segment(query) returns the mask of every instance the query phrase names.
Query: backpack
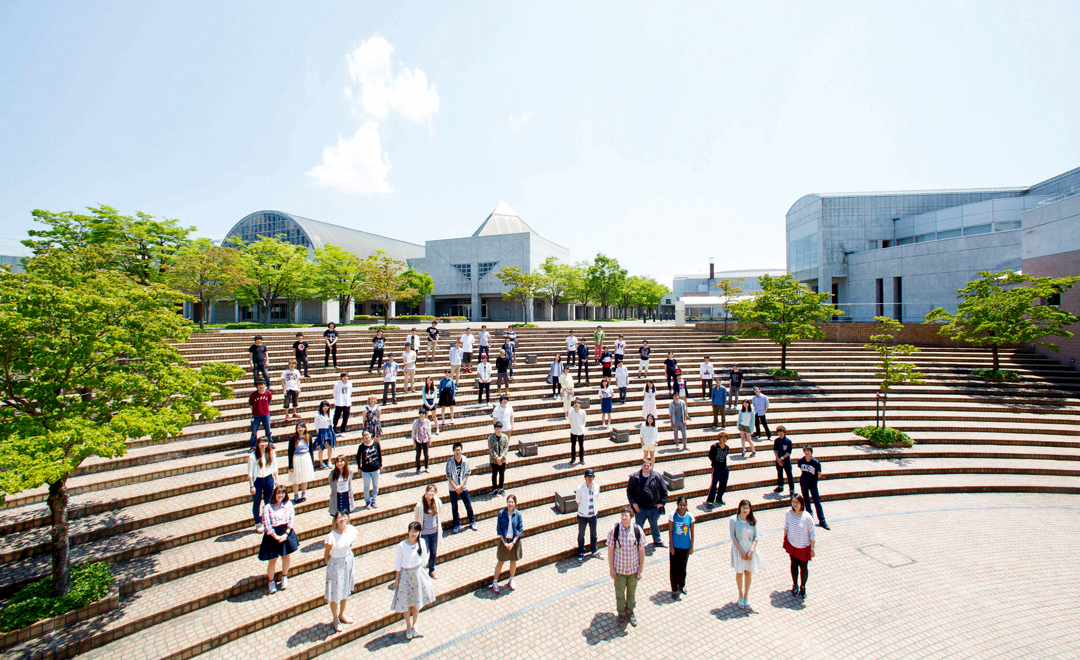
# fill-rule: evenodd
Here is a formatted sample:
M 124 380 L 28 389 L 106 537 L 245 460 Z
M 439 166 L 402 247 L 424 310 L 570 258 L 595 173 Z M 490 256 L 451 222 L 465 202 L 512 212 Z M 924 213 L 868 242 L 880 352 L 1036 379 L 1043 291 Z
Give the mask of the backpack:
M 634 524 L 633 527 L 635 539 L 637 544 L 640 545 L 643 538 L 641 529 L 638 525 Z M 621 523 L 617 523 L 614 530 L 613 541 L 616 548 L 619 544 L 619 538 L 621 526 Z

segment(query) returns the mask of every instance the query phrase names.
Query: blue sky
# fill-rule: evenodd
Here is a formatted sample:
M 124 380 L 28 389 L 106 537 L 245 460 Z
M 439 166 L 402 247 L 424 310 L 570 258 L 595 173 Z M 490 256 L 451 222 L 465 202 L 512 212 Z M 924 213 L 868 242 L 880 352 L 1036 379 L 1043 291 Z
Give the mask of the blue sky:
M 704 271 L 711 256 L 721 269 L 784 266 L 784 213 L 797 198 L 809 192 L 885 190 L 1031 184 L 1080 165 L 1080 5 L 1069 2 L 712 3 L 560 2 L 535 3 L 8 2 L 0 6 L 0 238 L 23 238 L 33 209 L 72 210 L 100 203 L 177 219 L 219 239 L 238 219 L 255 210 L 276 209 L 417 242 L 470 234 L 502 199 L 542 235 L 569 248 L 575 261 L 603 250 L 634 272 L 669 280 L 672 274 Z

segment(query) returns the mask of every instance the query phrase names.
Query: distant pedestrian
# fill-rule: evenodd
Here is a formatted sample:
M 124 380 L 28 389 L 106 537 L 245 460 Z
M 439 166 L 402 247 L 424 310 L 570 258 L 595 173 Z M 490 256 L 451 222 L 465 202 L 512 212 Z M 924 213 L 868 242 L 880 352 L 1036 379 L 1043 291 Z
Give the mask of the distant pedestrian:
M 644 528 L 645 521 L 649 522 L 654 545 L 658 547 L 666 547 L 659 530 L 659 521 L 668 497 L 668 489 L 662 477 L 654 470 L 651 462 L 643 461 L 640 471 L 633 473 L 629 478 L 626 490 L 628 500 L 635 513 L 636 523 Z
M 352 485 L 352 472 L 349 467 L 348 461 L 344 455 L 338 455 L 332 459 L 334 467 L 330 474 L 329 483 L 330 488 L 329 507 L 329 513 L 332 519 L 335 519 L 338 513 L 350 514 L 354 507 L 354 495 Z
M 331 457 L 336 446 L 336 437 L 330 411 L 331 407 L 328 401 L 321 401 L 314 420 L 316 436 L 312 444 L 312 451 L 318 451 L 319 469 L 329 469 L 328 461 Z
M 508 461 L 509 443 L 509 436 L 505 433 L 502 422 L 495 420 L 493 424 L 493 432 L 488 438 L 489 460 L 493 495 L 500 495 L 504 493 L 505 473 Z
M 415 350 L 407 346 L 402 355 L 402 371 L 404 375 L 404 388 L 405 394 L 410 394 L 415 387 L 415 381 L 417 354 Z
M 309 369 L 309 363 L 308 352 L 309 344 L 305 339 L 303 333 L 299 332 L 295 334 L 295 340 L 293 345 L 294 357 L 297 363 L 298 367 L 302 371 L 305 378 L 309 377 L 308 371 Z
M 614 367 L 617 368 L 625 359 L 626 342 L 622 334 L 619 334 L 614 344 Z
M 398 365 L 394 360 L 394 355 L 391 353 L 386 356 L 387 360 L 381 367 L 383 374 L 383 392 L 382 405 L 387 406 L 387 396 L 389 391 L 392 405 L 397 405 L 396 394 L 396 383 L 398 371 Z
M 585 549 L 585 534 L 586 526 L 590 529 L 591 542 L 590 549 L 590 555 L 599 558 L 601 554 L 597 546 L 597 530 L 600 490 L 594 483 L 595 479 L 594 472 L 590 467 L 584 471 L 584 483 L 578 487 L 575 497 L 577 505 L 578 539 L 579 562 L 583 562 L 586 558 Z
M 464 352 L 462 346 L 462 342 L 459 340 L 450 347 L 449 354 L 449 358 L 451 378 L 456 382 L 460 379 Z
M 669 575 L 673 600 L 679 600 L 680 593 L 686 596 L 686 574 L 688 560 L 694 549 L 694 518 L 688 511 L 688 502 L 686 496 L 678 496 L 676 510 L 669 517 Z
M 744 400 L 739 411 L 737 421 L 737 427 L 740 434 L 742 457 L 746 458 L 747 445 L 751 449 L 751 457 L 757 454 L 753 443 L 752 432 L 754 421 L 754 413 L 749 400 Z
M 709 491 L 707 496 L 706 505 L 710 508 L 724 504 L 723 497 L 726 491 L 729 474 L 727 463 L 728 450 L 727 443 L 728 437 L 725 431 L 721 431 L 717 437 L 717 442 L 711 446 L 708 455 L 712 471 Z
M 456 403 L 456 383 L 451 376 L 451 370 L 447 369 L 444 373 L 444 377 L 440 380 L 439 387 L 439 394 L 437 415 L 441 421 L 449 411 L 449 421 L 445 423 L 452 425 L 454 422 L 454 407 Z M 436 433 L 438 433 L 438 420 L 436 423 Z
M 516 508 L 516 498 L 513 494 L 506 497 L 506 507 L 499 512 L 497 519 L 497 560 L 493 579 L 492 588 L 495 593 L 500 593 L 499 580 L 504 562 L 509 562 L 509 575 L 508 588 L 512 591 L 516 589 L 515 578 L 517 563 L 523 557 L 521 541 L 523 534 L 523 518 L 521 514 Z
M 587 344 L 584 340 L 578 343 L 578 360 L 577 381 L 580 383 L 582 379 L 582 371 L 584 368 L 585 384 L 589 385 L 589 352 Z
M 358 448 L 356 458 L 362 477 L 362 492 L 366 507 L 370 509 L 377 508 L 377 498 L 379 490 L 379 480 L 383 460 L 380 442 L 365 431 L 362 441 Z
M 677 391 L 668 406 L 669 420 L 673 433 L 675 446 L 678 448 L 679 435 L 682 434 L 682 450 L 687 450 L 687 423 L 690 418 L 687 405 Z
M 610 385 L 608 378 L 603 378 L 598 389 L 598 394 L 601 405 L 601 426 L 606 427 L 611 423 L 611 419 L 613 408 L 613 404 L 612 400 L 614 392 Z
M 749 608 L 748 597 L 752 576 L 764 568 L 764 562 L 760 559 L 756 550 L 758 538 L 758 532 L 755 519 L 750 501 L 745 499 L 740 502 L 738 514 L 729 519 L 729 532 L 732 543 L 731 558 L 732 566 L 735 571 L 739 597 L 738 605 L 745 608 Z
M 599 362 L 601 355 L 602 349 L 604 345 L 604 340 L 605 334 L 602 326 L 598 325 L 594 333 L 594 345 L 595 359 Z
M 504 395 L 500 397 L 499 404 L 493 408 L 491 416 L 493 420 L 501 422 L 503 431 L 508 434 L 512 432 L 514 427 L 514 418 L 515 412 L 513 407 L 509 402 L 509 398 Z
M 422 406 L 418 414 L 418 418 L 412 423 L 411 436 L 414 444 L 415 454 L 415 469 L 418 476 L 421 472 L 421 455 L 423 455 L 423 472 L 429 472 L 429 452 L 431 437 L 431 423 L 428 417 L 428 410 Z
M 552 399 L 557 399 L 561 391 L 560 377 L 562 376 L 564 369 L 561 355 L 557 355 L 549 367 L 548 381 L 552 388 Z
M 643 340 L 642 344 L 639 348 L 639 360 L 637 374 L 640 377 L 648 377 L 650 361 L 651 349 L 647 340 Z
M 468 374 L 472 372 L 472 361 L 475 338 L 470 328 L 466 328 L 465 333 L 461 336 L 460 341 L 462 349 L 462 365 L 463 373 Z
M 500 350 L 500 354 L 496 359 L 496 389 L 499 394 L 508 394 L 510 385 L 509 374 L 511 363 L 505 348 Z
M 737 408 L 739 403 L 739 394 L 743 380 L 743 375 L 738 365 L 733 365 L 732 369 L 729 376 L 729 404 L 732 409 Z
M 791 461 L 792 447 L 792 443 L 790 439 L 786 437 L 786 428 L 782 426 L 777 427 L 778 436 L 773 445 L 774 459 L 777 476 L 777 486 L 773 491 L 780 494 L 783 490 L 784 476 L 786 475 L 788 484 L 789 496 L 794 495 L 794 485 Z
M 712 428 L 719 428 L 723 429 L 726 425 L 726 407 L 727 391 L 720 380 L 717 379 L 712 386 L 709 394 L 711 402 L 713 418 L 712 424 Z
M 336 328 L 336 324 L 331 322 L 323 333 L 324 341 L 324 368 L 328 368 L 332 355 L 334 368 L 338 369 L 337 357 L 337 353 L 339 334 Z
M 364 431 L 370 434 L 372 438 L 377 439 L 381 437 L 383 433 L 381 423 L 381 409 L 374 394 L 368 396 L 367 404 L 362 413 L 362 423 Z
M 477 376 L 478 400 L 477 405 L 481 405 L 485 403 L 490 403 L 490 394 L 492 375 L 492 365 L 489 361 L 488 353 L 481 354 L 476 370 Z
M 501 353 L 504 354 L 508 362 L 508 367 L 507 374 L 509 379 L 512 379 L 514 374 L 514 367 L 516 351 L 516 346 L 514 340 L 515 336 L 510 328 L 504 334 L 504 341 L 500 348 Z M 509 385 L 509 381 L 507 381 L 507 386 Z
M 291 566 L 291 554 L 297 551 L 299 547 L 298 539 L 294 528 L 295 512 L 293 503 L 289 501 L 288 492 L 284 485 L 274 486 L 270 504 L 262 509 L 262 521 L 264 529 L 258 556 L 260 561 L 268 561 L 267 573 L 269 594 L 274 594 L 278 590 L 275 581 L 278 557 L 282 559 L 282 575 L 280 586 L 283 590 L 288 588 L 288 573 Z
M 427 336 L 427 343 L 426 358 L 427 362 L 432 362 L 437 353 L 438 343 L 440 331 L 437 328 L 437 321 L 433 320 L 430 327 L 426 330 Z
M 287 369 L 283 371 L 281 375 L 284 401 L 282 409 L 286 412 L 284 420 L 287 421 L 293 418 L 297 419 L 301 418 L 297 413 L 301 374 L 297 369 L 295 360 L 290 360 Z
M 252 366 L 253 374 L 253 379 L 256 384 L 261 380 L 269 389 L 270 383 L 270 378 L 268 369 L 269 361 L 269 356 L 268 347 L 263 343 L 263 339 L 261 335 L 254 336 L 254 343 L 248 349 Z
M 805 501 L 801 495 L 795 495 L 791 501 L 791 507 L 785 515 L 783 547 L 791 557 L 791 574 L 793 582 L 792 597 L 806 598 L 806 584 L 808 577 L 808 562 L 815 556 L 815 529 L 813 517 L 805 509 Z
M 573 365 L 577 356 L 577 350 L 578 340 L 574 335 L 574 331 L 570 330 L 568 335 L 565 340 L 566 350 L 566 367 L 568 368 Z
M 567 368 L 560 377 L 560 386 L 563 404 L 563 409 L 564 415 L 568 415 L 572 402 L 576 398 L 575 391 L 575 384 L 570 372 Z
M 385 344 L 386 340 L 382 330 L 377 330 L 375 336 L 371 339 L 373 346 L 371 359 L 369 363 L 368 374 L 372 373 L 373 369 L 382 369 Z
M 571 410 L 567 414 L 567 418 L 570 423 L 570 442 L 571 446 L 570 459 L 570 465 L 573 465 L 575 460 L 575 448 L 579 448 L 578 450 L 580 457 L 581 463 L 584 464 L 584 440 L 586 429 L 587 419 L 587 415 L 586 411 L 582 409 L 580 400 L 574 399 Z
M 250 394 L 248 400 L 251 411 L 249 450 L 255 450 L 257 433 L 259 426 L 263 427 L 264 434 L 268 442 L 273 442 L 271 431 L 270 406 L 272 395 L 268 388 L 268 384 L 258 380 L 256 384 L 256 391 Z
M 432 423 L 435 435 L 439 435 L 437 414 L 439 398 L 439 391 L 434 381 L 434 378 L 429 376 L 425 380 L 424 386 L 421 392 L 421 410 L 427 411 L 429 421 Z
M 673 352 L 669 352 L 667 358 L 664 362 L 667 387 L 670 394 L 674 393 L 678 384 L 677 369 L 677 361 L 674 357 Z
M 478 353 L 478 362 L 479 360 L 479 356 L 490 356 L 490 333 L 487 329 L 487 325 L 482 325 L 478 337 L 478 342 L 479 346 Z
M 619 392 L 620 399 L 619 404 L 623 406 L 626 402 L 626 394 L 629 378 L 628 371 L 624 363 L 619 363 L 615 370 L 615 382 Z
M 699 366 L 699 376 L 701 381 L 702 391 L 702 399 L 709 398 L 710 392 L 714 379 L 714 368 L 710 360 L 709 356 L 705 356 L 703 361 Z
M 335 383 L 333 390 L 334 408 L 333 426 L 337 428 L 336 433 L 342 436 L 346 432 L 350 415 L 353 386 L 349 379 L 348 373 L 342 371 L 339 381 Z M 338 426 L 340 418 L 340 428 Z
M 602 370 L 602 376 L 605 378 L 611 378 L 612 374 L 612 365 L 613 357 L 611 352 L 604 348 L 602 351 L 599 359 Z
M 437 560 L 437 548 L 442 529 L 441 518 L 441 501 L 437 495 L 437 488 L 433 483 L 426 486 L 424 495 L 414 508 L 414 521 L 422 525 L 421 536 L 428 548 L 429 556 L 427 566 L 429 578 L 437 579 L 435 572 Z
M 423 569 L 428 562 L 428 548 L 421 537 L 422 525 L 416 521 L 408 524 L 408 535 L 398 546 L 394 564 L 395 576 L 391 609 L 395 612 L 403 614 L 406 626 L 405 637 L 409 639 L 423 636 L 416 628 L 419 612 L 425 606 L 435 601 L 434 589 L 428 573 Z
M 654 384 L 650 380 L 644 385 L 642 411 L 642 418 L 644 419 L 651 415 L 655 417 L 657 413 L 656 400 L 656 389 Z
M 278 471 L 276 456 L 273 446 L 266 437 L 258 440 L 255 450 L 248 455 L 247 462 L 247 469 L 250 491 L 253 503 L 252 511 L 257 533 L 263 533 L 264 529 L 261 517 L 262 508 L 269 504 L 275 486 L 275 482 Z
M 754 386 L 754 395 L 751 400 L 751 402 L 755 415 L 755 433 L 753 434 L 755 438 L 760 437 L 760 426 L 764 426 L 767 435 L 767 439 L 771 440 L 771 432 L 768 425 L 766 416 L 769 408 L 769 398 L 761 392 L 760 387 Z
M 461 522 L 458 507 L 459 499 L 463 502 L 468 518 L 470 530 L 477 531 L 475 523 L 476 519 L 473 511 L 470 493 L 468 487 L 468 479 L 471 473 L 471 468 L 467 457 L 463 454 L 461 442 L 455 442 L 452 447 L 453 454 L 448 460 L 446 466 L 446 475 L 449 483 L 454 535 L 460 532 Z
M 813 448 L 809 446 L 802 447 L 803 457 L 799 459 L 797 465 L 800 470 L 800 482 L 801 492 L 808 509 L 811 501 L 816 509 L 818 525 L 826 530 L 830 529 L 825 519 L 818 491 L 818 481 L 821 475 L 821 463 L 813 455 Z
M 658 441 L 658 433 L 655 415 L 650 413 L 646 417 L 640 429 L 643 453 L 643 460 L 652 463 L 655 459 L 656 450 Z
M 290 477 L 290 483 L 296 504 L 306 502 L 306 492 L 308 483 L 313 480 L 315 476 L 310 450 L 310 440 L 306 424 L 301 422 L 296 425 L 294 434 L 289 442 L 288 451 L 288 466 Z
M 342 624 L 349 624 L 354 621 L 345 614 L 348 598 L 355 585 L 354 569 L 355 561 L 352 546 L 358 535 L 357 529 L 349 523 L 349 513 L 342 511 L 335 516 L 333 527 L 324 542 L 324 561 L 327 565 L 324 596 L 330 607 L 332 615 L 332 627 L 337 632 L 342 632 Z
M 633 510 L 628 506 L 624 506 L 620 514 L 620 521 L 609 532 L 607 538 L 609 571 L 615 587 L 617 615 L 617 626 L 628 622 L 637 627 L 637 619 L 635 614 L 637 586 L 643 575 L 645 552 L 644 532 L 639 525 L 633 522 Z

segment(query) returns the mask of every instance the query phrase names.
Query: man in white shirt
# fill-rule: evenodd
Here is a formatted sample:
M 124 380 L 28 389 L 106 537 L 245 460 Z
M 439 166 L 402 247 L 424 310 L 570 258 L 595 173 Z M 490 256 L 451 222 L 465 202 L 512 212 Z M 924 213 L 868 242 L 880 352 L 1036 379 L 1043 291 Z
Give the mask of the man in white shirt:
M 507 396 L 500 396 L 499 405 L 495 406 L 492 412 L 492 419 L 502 423 L 502 431 L 507 434 L 511 432 L 513 424 L 514 410 Z
M 490 404 L 490 392 L 492 372 L 492 365 L 489 361 L 489 355 L 485 352 L 481 352 L 477 367 L 478 391 L 478 405 L 482 405 L 485 401 L 486 395 L 486 402 Z
M 589 467 L 584 473 L 585 482 L 580 485 L 576 493 L 578 530 L 579 562 L 583 562 L 586 558 L 584 543 L 584 536 L 586 527 L 590 527 L 591 539 L 591 550 L 590 555 L 597 558 L 603 558 L 597 547 L 597 536 L 596 532 L 600 489 L 594 482 L 594 471 Z
M 472 372 L 471 365 L 474 342 L 475 338 L 470 328 L 466 328 L 465 333 L 461 336 L 460 341 L 462 348 L 462 360 L 463 372 L 467 374 Z
M 396 396 L 396 381 L 398 369 L 398 364 L 394 361 L 393 354 L 386 354 L 387 361 L 382 365 L 383 375 L 383 392 L 382 405 L 386 407 L 388 392 L 391 393 L 393 405 L 397 405 Z
M 479 346 L 478 351 L 478 362 L 480 355 L 488 355 L 490 360 L 490 334 L 487 329 L 487 325 L 482 325 L 480 332 L 478 334 L 478 342 Z
M 353 385 L 349 380 L 349 376 L 347 372 L 341 372 L 339 381 L 335 383 L 333 390 L 334 408 L 333 427 L 337 428 L 339 417 L 341 421 L 340 429 L 335 431 L 338 435 L 345 434 L 350 413 Z
M 617 367 L 625 358 L 625 351 L 627 343 L 625 341 L 621 333 L 615 341 L 614 360 L 614 365 Z
M 710 361 L 709 356 L 705 356 L 703 361 L 698 368 L 702 386 L 702 398 L 709 398 L 711 388 L 714 376 L 714 367 Z
M 629 379 L 628 370 L 625 364 L 619 363 L 615 371 L 616 385 L 619 391 L 620 399 L 620 405 L 626 404 L 626 393 Z
M 584 438 L 587 419 L 587 415 L 586 411 L 582 409 L 580 400 L 574 399 L 572 407 L 567 414 L 567 418 L 570 423 L 570 432 L 571 446 L 570 465 L 574 465 L 575 454 L 575 450 L 580 447 L 579 453 L 582 465 L 584 462 Z
M 283 386 L 284 408 L 286 412 L 284 419 L 287 422 L 290 418 L 301 419 L 297 413 L 298 399 L 300 391 L 300 381 L 301 375 L 299 371 L 296 367 L 296 360 L 289 360 L 288 367 L 281 375 Z M 291 408 L 292 414 L 289 413 Z
M 574 334 L 573 330 L 570 330 L 568 335 L 565 340 L 567 351 L 567 357 L 566 366 L 569 367 L 573 365 L 577 356 L 577 349 L 578 341 Z
M 417 351 L 408 345 L 403 355 L 403 361 L 402 365 L 404 376 L 405 395 L 411 393 L 415 383 L 415 375 L 417 355 Z
M 451 369 L 451 379 L 456 382 L 460 379 L 463 356 L 462 342 L 459 340 L 450 348 L 449 357 Z

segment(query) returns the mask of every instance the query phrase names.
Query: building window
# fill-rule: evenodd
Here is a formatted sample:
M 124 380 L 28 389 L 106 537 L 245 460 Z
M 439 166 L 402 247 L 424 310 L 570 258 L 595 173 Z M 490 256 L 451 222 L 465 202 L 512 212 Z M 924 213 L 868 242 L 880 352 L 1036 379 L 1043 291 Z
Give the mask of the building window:
M 893 318 L 900 321 L 903 321 L 902 305 L 902 283 L 900 277 L 893 277 L 893 295 L 894 303 Z
M 991 231 L 991 224 L 982 225 L 971 227 L 963 227 L 963 236 L 983 234 Z
M 471 264 L 453 264 L 454 267 L 466 280 L 471 281 Z
M 1060 307 L 1061 303 L 1061 293 L 1055 293 L 1049 297 L 1044 299 L 1044 304 L 1046 305 Z
M 1016 221 L 999 222 L 995 222 L 993 226 L 993 231 L 1003 231 L 1019 229 L 1021 228 L 1021 221 L 1015 220 Z
M 485 276 L 494 269 L 498 262 L 482 262 L 478 264 L 478 280 L 482 279 Z
M 954 229 L 953 230 L 941 231 L 937 232 L 936 236 L 938 240 L 959 237 L 963 234 L 961 229 Z
M 288 304 L 273 304 L 271 308 L 271 320 L 288 320 L 289 316 L 288 309 Z
M 899 246 L 908 245 L 914 243 L 914 237 L 906 237 L 902 238 L 896 240 L 896 245 Z
M 876 316 L 884 316 L 883 287 L 883 278 L 877 278 L 875 285 L 876 311 Z
M 789 242 L 789 270 L 795 272 L 817 267 L 819 263 L 817 237 L 815 234 Z
M 244 305 L 240 307 L 240 321 L 248 321 L 253 319 L 253 314 L 251 306 Z

